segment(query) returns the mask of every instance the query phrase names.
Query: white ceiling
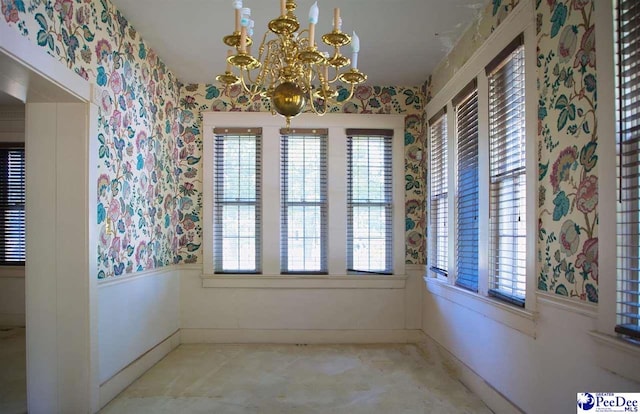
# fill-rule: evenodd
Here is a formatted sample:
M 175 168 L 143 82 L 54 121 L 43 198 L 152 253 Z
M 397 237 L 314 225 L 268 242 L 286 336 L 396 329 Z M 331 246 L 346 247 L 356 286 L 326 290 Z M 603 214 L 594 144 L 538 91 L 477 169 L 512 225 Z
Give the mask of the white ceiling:
M 430 73 L 489 0 L 318 0 L 320 15 L 316 39 L 332 29 L 333 7 L 340 7 L 344 31 L 350 33 L 355 30 L 360 38 L 359 68 L 369 76 L 368 84 L 408 86 L 422 84 Z M 183 83 L 212 83 L 216 75 L 225 71 L 226 46 L 222 42 L 222 37 L 233 32 L 234 18 L 232 0 L 111 0 Z M 279 2 L 275 0 L 244 0 L 244 6 L 252 8 L 252 18 L 256 21 L 255 40 L 261 40 L 269 21 L 279 13 Z M 308 10 L 314 0 L 299 0 L 296 13 L 300 22 L 307 22 Z M 342 52 L 349 56 L 349 46 Z

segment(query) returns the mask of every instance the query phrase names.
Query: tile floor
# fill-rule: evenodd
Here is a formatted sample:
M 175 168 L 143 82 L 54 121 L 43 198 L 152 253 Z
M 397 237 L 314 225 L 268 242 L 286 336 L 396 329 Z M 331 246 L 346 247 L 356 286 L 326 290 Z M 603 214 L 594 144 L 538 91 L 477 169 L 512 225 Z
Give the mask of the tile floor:
M 25 328 L 18 328 L 0 327 L 0 413 L 5 414 L 22 414 L 27 412 L 26 395 L 26 361 L 25 332 Z
M 259 413 L 305 413 L 392 414 L 413 413 L 492 413 L 479 398 L 466 389 L 446 368 L 436 353 L 425 354 L 415 345 L 236 345 L 186 344 L 180 346 L 141 377 L 102 410 L 102 414 L 118 414 Z M 0 414 L 26 414 L 25 335 L 24 328 L 0 328 Z
M 221 345 L 200 344 L 180 346 L 141 377 L 102 410 L 102 414 L 151 413 L 279 413 L 346 413 L 353 414 L 394 413 L 492 413 L 481 400 L 443 369 L 437 356 L 423 354 L 415 345 Z

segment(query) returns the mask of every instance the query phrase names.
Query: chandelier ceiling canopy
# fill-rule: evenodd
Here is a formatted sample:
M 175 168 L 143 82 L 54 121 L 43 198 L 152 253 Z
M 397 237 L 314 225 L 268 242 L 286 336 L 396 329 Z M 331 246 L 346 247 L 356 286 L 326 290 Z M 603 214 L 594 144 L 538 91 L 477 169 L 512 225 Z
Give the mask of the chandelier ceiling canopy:
M 330 105 L 346 102 L 352 98 L 355 86 L 367 80 L 367 76 L 358 69 L 358 53 L 360 49 L 360 40 L 354 31 L 352 36 L 342 32 L 342 22 L 339 8 L 334 9 L 333 30 L 321 37 L 323 43 L 332 49 L 332 53 L 319 50 L 315 37 L 315 32 L 320 10 L 315 2 L 309 12 L 309 27 L 299 32 L 300 24 L 295 14 L 296 4 L 295 0 L 280 0 L 280 15 L 269 22 L 267 31 L 257 49 L 257 58 L 252 53 L 252 48 L 256 50 L 253 39 L 254 24 L 249 8 L 244 8 L 241 0 L 232 0 L 235 11 L 235 29 L 233 33 L 223 38 L 223 42 L 232 49 L 228 51 L 226 72 L 216 77 L 218 81 L 226 85 L 240 83 L 245 91 L 252 96 L 260 94 L 270 100 L 272 110 L 284 116 L 288 127 L 291 119 L 303 111 L 307 102 L 313 112 L 319 115 L 326 113 Z M 351 44 L 351 59 L 343 55 L 339 48 Z M 338 85 L 344 86 L 348 91 L 348 96 L 342 95 L 338 102 Z

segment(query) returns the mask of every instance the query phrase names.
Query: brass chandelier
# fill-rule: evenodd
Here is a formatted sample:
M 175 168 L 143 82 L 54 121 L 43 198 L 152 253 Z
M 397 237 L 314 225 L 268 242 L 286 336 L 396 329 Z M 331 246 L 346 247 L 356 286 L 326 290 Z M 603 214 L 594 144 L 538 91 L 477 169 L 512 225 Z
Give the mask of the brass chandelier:
M 235 12 L 235 31 L 230 35 L 223 37 L 223 43 L 232 48 L 228 51 L 226 72 L 215 78 L 224 85 L 241 84 L 243 88 L 252 98 L 259 94 L 270 99 L 272 112 L 280 114 L 286 118 L 287 129 L 292 118 L 302 112 L 307 102 L 313 112 L 319 115 L 326 113 L 331 104 L 337 104 L 338 90 L 330 87 L 339 81 L 349 89 L 349 95 L 341 102 L 346 102 L 352 98 L 355 86 L 365 81 L 368 77 L 356 68 L 360 44 L 355 31 L 352 37 L 341 31 L 340 11 L 337 7 L 334 11 L 333 31 L 322 36 L 322 41 L 333 49 L 333 55 L 318 50 L 315 40 L 315 30 L 319 14 L 317 2 L 311 7 L 309 15 L 309 28 L 298 32 L 300 25 L 294 12 L 296 8 L 296 0 L 280 0 L 280 16 L 270 21 L 266 32 L 259 47 L 257 58 L 252 55 L 251 51 L 254 22 L 250 17 L 250 9 L 243 8 L 242 0 L 233 0 Z M 340 54 L 340 46 L 352 45 L 352 54 L 351 59 Z M 268 39 L 269 31 L 275 34 L 275 38 Z M 351 64 L 348 70 L 342 68 Z M 238 74 L 233 73 L 235 67 Z

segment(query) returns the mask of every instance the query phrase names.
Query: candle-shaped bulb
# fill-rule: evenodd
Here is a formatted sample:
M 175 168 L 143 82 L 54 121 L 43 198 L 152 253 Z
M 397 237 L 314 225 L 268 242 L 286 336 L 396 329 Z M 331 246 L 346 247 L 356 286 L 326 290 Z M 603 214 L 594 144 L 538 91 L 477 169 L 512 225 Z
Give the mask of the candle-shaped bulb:
M 355 31 L 354 31 L 352 35 L 351 46 L 352 44 L 352 50 L 354 53 L 358 53 L 360 49 L 360 43 L 359 38 L 357 35 Z
M 241 15 L 241 26 L 246 27 L 250 26 L 249 25 L 250 20 L 251 12 L 250 8 L 242 8 Z
M 318 21 L 319 11 L 317 4 L 317 2 L 315 2 L 310 9 L 309 14 L 309 46 L 313 48 L 315 45 L 315 27 Z
M 233 0 L 233 5 L 234 9 L 242 9 L 243 5 L 243 1 L 241 0 Z
M 351 65 L 352 69 L 357 69 L 358 61 L 358 53 L 360 49 L 360 43 L 359 38 L 355 32 L 354 30 L 352 37 L 352 52 Z
M 340 15 L 340 10 L 339 8 L 335 8 L 334 11 L 334 30 L 336 31 L 340 31 L 341 29 L 342 21 Z
M 309 23 L 313 24 L 317 24 L 318 23 L 319 13 L 319 9 L 316 1 L 311 7 L 309 13 Z
M 248 28 L 247 33 L 249 37 L 253 36 L 254 31 L 254 27 L 255 23 L 253 19 L 249 20 Z

